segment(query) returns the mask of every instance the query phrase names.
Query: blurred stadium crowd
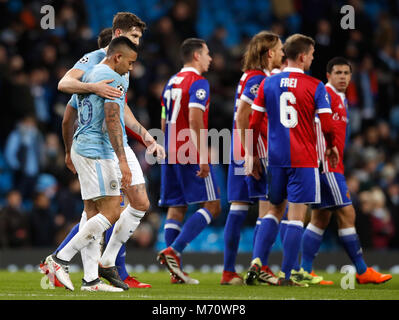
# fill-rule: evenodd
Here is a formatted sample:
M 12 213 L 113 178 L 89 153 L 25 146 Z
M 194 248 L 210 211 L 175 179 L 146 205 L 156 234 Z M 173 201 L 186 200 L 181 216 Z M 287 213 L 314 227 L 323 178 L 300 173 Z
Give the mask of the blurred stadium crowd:
M 79 181 L 65 168 L 61 128 L 63 113 L 69 96 L 57 91 L 57 83 L 67 70 L 84 54 L 97 48 L 96 34 L 103 28 L 111 26 L 113 14 L 119 11 L 130 11 L 137 14 L 149 25 L 143 37 L 138 61 L 133 72 L 128 95 L 129 104 L 138 120 L 148 129 L 160 127 L 160 109 L 159 98 L 166 80 L 180 69 L 179 45 L 186 37 L 201 37 L 207 40 L 213 59 L 210 71 L 206 74 L 211 86 L 211 106 L 208 127 L 218 129 L 231 128 L 235 89 L 241 74 L 241 60 L 244 49 L 251 36 L 264 28 L 278 33 L 283 40 L 292 33 L 299 32 L 312 36 L 316 40 L 315 57 L 311 70 L 313 76 L 326 82 L 325 69 L 327 61 L 335 55 L 346 56 L 353 63 L 353 77 L 347 93 L 350 108 L 350 134 L 345 161 L 348 184 L 357 214 L 357 228 L 363 248 L 399 249 L 399 1 L 267 0 L 240 1 L 236 0 L 198 0 L 176 1 L 161 0 L 131 1 L 82 1 L 78 0 L 44 1 L 2 0 L 0 4 L 0 98 L 2 102 L 2 113 L 0 119 L 0 248 L 40 246 L 54 246 L 61 241 L 73 225 L 79 221 L 83 206 L 80 196 Z M 144 248 L 153 248 L 162 236 L 162 222 L 165 212 L 157 206 L 160 181 L 159 166 L 149 166 L 144 159 L 145 151 L 141 145 L 130 141 L 139 159 L 146 177 L 152 207 L 129 245 Z M 226 198 L 226 165 L 217 165 L 222 197 L 223 214 L 210 226 L 220 235 L 228 212 Z M 46 4 L 54 5 L 56 26 L 55 30 L 42 30 L 40 26 L 40 7 Z M 355 30 L 342 30 L 340 7 L 345 4 L 351 4 L 355 10 Z M 246 226 L 252 226 L 256 219 L 256 209 L 246 220 Z M 334 224 L 329 228 L 334 233 Z

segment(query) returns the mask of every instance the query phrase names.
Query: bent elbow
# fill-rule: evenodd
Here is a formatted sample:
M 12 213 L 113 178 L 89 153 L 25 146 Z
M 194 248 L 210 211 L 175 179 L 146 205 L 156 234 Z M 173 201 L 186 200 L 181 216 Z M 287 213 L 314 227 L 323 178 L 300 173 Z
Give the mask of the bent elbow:
M 57 90 L 63 92 L 65 91 L 65 87 L 62 79 L 58 82 L 57 89 Z

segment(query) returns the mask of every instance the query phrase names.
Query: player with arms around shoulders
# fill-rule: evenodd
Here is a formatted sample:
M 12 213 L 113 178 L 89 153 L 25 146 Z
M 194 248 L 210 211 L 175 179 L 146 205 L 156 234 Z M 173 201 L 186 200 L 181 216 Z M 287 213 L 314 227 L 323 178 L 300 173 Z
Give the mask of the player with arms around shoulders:
M 88 91 L 93 90 L 103 97 L 113 99 L 120 96 L 121 91 L 109 85 L 112 79 L 107 79 L 94 83 L 80 81 L 80 79 L 86 71 L 103 60 L 109 47 L 105 47 L 87 54 L 77 62 L 71 70 L 67 72 L 59 84 L 59 89 L 69 93 L 84 93 Z M 130 166 L 134 174 L 134 178 L 130 187 L 125 192 L 129 200 L 130 204 L 125 208 L 126 212 L 123 216 L 131 216 L 135 221 L 132 227 L 132 233 L 138 225 L 149 205 L 149 201 L 145 188 L 144 179 L 138 161 L 132 150 L 127 146 L 126 150 Z M 122 35 L 130 39 L 134 43 L 138 45 L 141 37 L 146 27 L 144 22 L 134 14 L 127 12 L 118 12 L 113 19 L 112 34 L 113 39 Z M 106 265 L 112 268 L 100 268 L 100 272 L 102 276 L 115 285 L 120 282 L 120 278 L 131 287 L 138 288 L 143 288 L 150 287 L 150 285 L 141 283 L 134 278 L 128 275 L 125 265 L 125 244 L 122 242 L 122 247 L 117 255 L 116 266 L 108 260 Z M 156 152 L 158 156 L 163 157 L 164 153 L 163 147 L 157 144 L 156 142 L 147 131 L 136 119 L 125 101 L 125 128 L 127 133 L 140 141 L 148 147 L 148 152 Z M 63 131 L 66 154 L 66 164 L 71 171 L 74 172 L 74 168 L 70 158 L 70 143 L 73 132 L 74 115 L 73 106 L 67 106 L 64 116 L 63 123 Z M 74 227 L 71 232 L 56 251 L 62 248 L 71 239 L 78 229 Z M 81 224 L 85 222 L 88 218 L 86 214 L 86 201 L 85 203 L 85 209 L 82 215 Z M 106 232 L 106 240 L 110 240 L 112 233 L 113 227 Z M 117 249 L 118 244 L 110 246 Z M 129 80 L 128 72 L 124 77 Z M 83 265 L 86 260 L 82 257 Z M 42 271 L 47 266 L 43 265 Z M 85 248 L 82 253 L 84 256 Z
M 184 67 L 168 81 L 162 93 L 161 104 L 165 109 L 165 118 L 162 125 L 165 129 L 165 144 L 167 152 L 166 163 L 161 165 L 161 188 L 159 205 L 168 207 L 165 229 L 165 237 L 167 248 L 159 252 L 157 259 L 162 264 L 166 266 L 172 275 L 172 283 L 198 284 L 197 280 L 191 278 L 182 270 L 180 256 L 185 248 L 221 211 L 218 187 L 208 158 L 207 137 L 207 132 L 209 105 L 209 82 L 201 75 L 208 70 L 211 60 L 205 40 L 194 38 L 188 38 L 181 45 L 181 55 Z M 186 220 L 182 227 L 182 222 L 189 204 L 200 203 L 204 205 Z
M 74 290 L 68 271 L 71 259 L 85 247 L 90 249 L 88 256 L 90 263 L 86 263 L 84 273 L 81 290 L 94 291 L 106 291 L 119 292 L 126 288 L 119 288 L 107 285 L 100 281 L 98 271 L 98 265 L 101 254 L 100 242 L 103 233 L 108 229 L 119 219 L 120 213 L 119 203 L 120 199 L 119 189 L 130 186 L 132 179 L 132 174 L 128 164 L 124 146 L 126 137 L 123 133 L 124 105 L 124 100 L 128 83 L 123 75 L 133 68 L 133 64 L 137 57 L 137 46 L 125 37 L 119 37 L 110 42 L 106 59 L 101 63 L 95 66 L 84 75 L 83 81 L 100 81 L 106 79 L 113 79 L 112 85 L 123 93 L 121 97 L 115 100 L 105 99 L 94 94 L 89 94 L 72 97 L 78 100 L 78 121 L 79 125 L 74 135 L 71 151 L 71 158 L 78 175 L 83 200 L 91 201 L 94 205 L 90 207 L 90 211 L 86 212 L 89 218 L 79 231 L 60 251 L 47 257 L 46 262 L 49 269 L 67 289 Z M 121 173 L 121 177 L 118 177 L 117 165 Z M 119 161 L 115 161 L 115 155 Z
M 321 162 L 321 173 L 320 177 L 321 199 L 320 204 L 312 204 L 311 220 L 303 234 L 301 266 L 307 273 L 312 273 L 313 263 L 322 242 L 324 232 L 330 221 L 332 213 L 336 214 L 338 226 L 338 235 L 346 252 L 355 266 L 357 272 L 356 276 L 357 282 L 361 284 L 372 283 L 377 284 L 386 282 L 393 277 L 388 274 L 382 274 L 367 266 L 364 260 L 360 243 L 355 227 L 356 214 L 350 198 L 344 174 L 344 164 L 343 159 L 345 144 L 348 132 L 348 105 L 345 93 L 351 79 L 352 68 L 349 62 L 343 57 L 335 57 L 327 63 L 327 82 L 326 87 L 331 103 L 332 117 L 336 133 L 336 138 L 340 159 L 338 165 L 334 168 L 328 159 L 324 157 L 326 143 L 320 127 L 320 122 L 316 121 L 318 155 Z
M 284 45 L 284 51 L 287 58 L 288 66 L 280 73 L 265 79 L 261 84 L 252 108 L 254 110 L 249 129 L 254 129 L 254 141 L 258 138 L 260 125 L 264 118 L 264 113 L 267 113 L 268 127 L 268 194 L 271 206 L 280 221 L 284 213 L 288 200 L 288 222 L 283 243 L 283 253 L 282 272 L 279 278 L 278 285 L 287 286 L 304 286 L 291 279 L 291 271 L 298 256 L 303 229 L 303 225 L 307 209 L 307 204 L 320 202 L 320 185 L 316 147 L 316 137 L 314 129 L 314 117 L 318 114 L 327 143 L 326 156 L 330 158 L 332 166 L 336 166 L 339 158 L 332 121 L 330 104 L 326 90 L 322 82 L 304 73 L 310 68 L 313 59 L 314 47 L 314 39 L 300 34 L 294 34 L 287 39 Z M 260 259 L 256 258 L 252 261 L 246 277 L 254 282 L 259 277 Z M 246 162 L 251 163 L 254 155 L 250 153 L 250 148 L 246 147 Z M 259 175 L 255 166 L 252 168 L 248 166 L 248 174 Z M 257 149 L 252 149 L 256 156 Z
M 266 174 L 267 122 L 262 123 L 261 133 L 258 140 L 257 148 L 259 156 L 256 160 L 263 165 L 261 178 L 257 181 L 253 176 L 246 177 L 244 170 L 244 155 L 241 147 L 245 145 L 245 133 L 248 128 L 252 111 L 251 106 L 255 98 L 260 84 L 266 76 L 270 76 L 270 72 L 281 65 L 283 54 L 281 41 L 276 34 L 266 31 L 261 31 L 252 38 L 244 55 L 243 64 L 243 73 L 237 87 L 233 123 L 233 132 L 231 144 L 231 161 L 229 165 L 228 184 L 228 199 L 231 204 L 224 231 L 224 267 L 221 284 L 243 285 L 243 279 L 235 270 L 235 263 L 240 237 L 240 229 L 248 213 L 249 205 L 259 200 L 259 216 L 254 233 L 254 244 L 260 226 L 268 212 L 269 204 L 266 198 L 266 189 L 267 183 Z M 267 253 L 262 255 L 262 268 L 258 281 L 269 283 L 277 282 L 276 278 L 267 265 Z

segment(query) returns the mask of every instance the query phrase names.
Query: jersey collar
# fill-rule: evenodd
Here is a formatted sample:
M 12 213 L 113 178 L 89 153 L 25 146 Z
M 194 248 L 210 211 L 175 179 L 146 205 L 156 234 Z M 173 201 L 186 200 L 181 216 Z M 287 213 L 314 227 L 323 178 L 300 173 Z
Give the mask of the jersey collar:
M 301 69 L 293 67 L 287 67 L 283 69 L 283 72 L 292 72 L 303 73 L 305 72 Z
M 344 103 L 346 97 L 345 93 L 340 92 L 336 90 L 336 89 L 332 84 L 328 82 L 325 86 L 331 88 L 336 94 L 340 96 L 343 103 Z
M 272 74 L 266 69 L 261 70 L 268 76 L 269 76 Z
M 185 67 L 181 69 L 180 72 L 193 72 L 199 75 L 201 75 L 199 71 L 196 68 L 192 67 Z

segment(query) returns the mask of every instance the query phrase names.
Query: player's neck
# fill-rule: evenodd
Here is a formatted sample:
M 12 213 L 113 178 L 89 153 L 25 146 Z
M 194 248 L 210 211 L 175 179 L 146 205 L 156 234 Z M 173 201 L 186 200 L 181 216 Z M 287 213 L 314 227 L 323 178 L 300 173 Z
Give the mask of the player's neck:
M 334 84 L 329 81 L 326 83 L 331 86 L 336 93 L 339 93 L 345 95 L 346 91 L 346 89 L 342 91 L 343 90 L 339 90 L 335 85 L 334 87 Z
M 202 72 L 200 66 L 199 68 L 198 64 L 194 63 L 186 63 L 188 64 L 184 64 L 183 67 L 184 68 L 193 68 L 197 70 L 199 74 L 200 74 L 204 73 Z
M 105 58 L 101 63 L 102 63 L 106 65 L 112 69 L 114 72 L 115 70 L 115 65 L 113 61 L 109 59 Z
M 288 62 L 287 67 L 289 68 L 293 68 L 302 69 L 300 70 L 304 71 L 304 64 L 302 63 L 291 60 L 288 60 Z

